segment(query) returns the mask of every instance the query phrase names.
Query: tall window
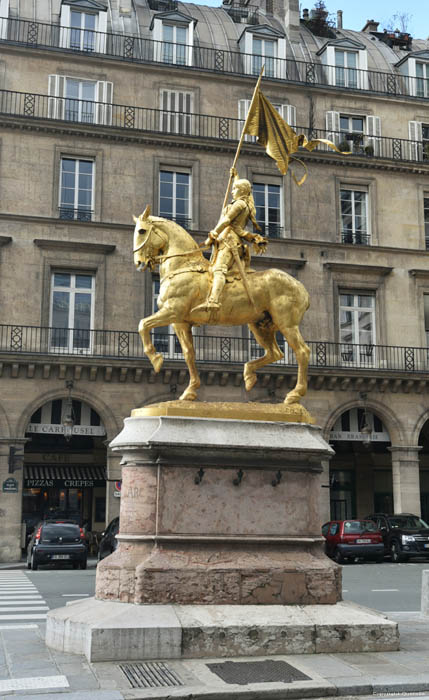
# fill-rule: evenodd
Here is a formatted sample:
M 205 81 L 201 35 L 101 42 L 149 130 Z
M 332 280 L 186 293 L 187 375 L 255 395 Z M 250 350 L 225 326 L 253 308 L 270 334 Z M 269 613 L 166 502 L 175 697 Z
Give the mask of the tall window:
M 357 70 L 358 62 L 358 56 L 357 52 L 347 51 L 336 49 L 335 52 L 335 84 L 340 87 L 357 88 L 358 86 L 358 74 Z
M 77 50 L 92 52 L 96 50 L 96 42 L 95 35 L 97 15 L 78 11 L 72 9 L 70 13 L 70 48 Z
M 65 119 L 67 120 L 91 123 L 95 122 L 95 101 L 96 83 L 91 81 L 87 81 L 70 78 L 65 78 Z
M 424 303 L 424 319 L 425 327 L 426 345 L 429 349 L 429 294 L 425 294 L 423 295 Z
M 60 198 L 59 207 L 61 219 L 77 219 L 81 221 L 91 221 L 93 211 L 94 165 L 93 161 L 68 158 L 61 158 L 60 193 Z
M 186 55 L 188 31 L 187 27 L 172 25 L 163 23 L 162 30 L 162 62 L 180 65 L 186 65 Z
M 190 173 L 169 171 L 161 170 L 159 177 L 159 216 L 173 220 L 185 228 L 190 227 L 192 220 L 190 192 L 191 188 L 191 177 Z
M 429 193 L 428 195 L 424 197 L 424 218 L 425 238 L 425 244 L 426 250 L 429 250 Z
M 94 301 L 94 275 L 55 272 L 52 277 L 50 327 L 51 325 L 51 337 L 50 341 L 51 349 L 60 350 L 64 352 L 91 352 L 91 335 Z
M 281 188 L 279 185 L 254 183 L 253 186 L 253 193 L 256 209 L 256 219 L 262 230 L 262 234 L 268 236 L 277 238 L 281 236 L 283 231 L 282 224 Z
M 340 293 L 340 340 L 341 346 L 340 351 L 343 362 L 352 362 L 360 365 L 365 364 L 370 365 L 373 361 L 373 347 L 375 343 L 375 298 L 373 294 Z
M 362 245 L 368 245 L 370 241 L 368 226 L 368 193 L 364 191 L 348 189 L 340 189 L 340 196 L 341 218 L 341 235 L 343 243 Z
M 364 117 L 344 115 L 345 114 L 340 114 L 340 124 L 341 140 L 348 141 L 348 148 L 354 152 L 359 153 L 363 152 L 363 138 L 365 121 Z
M 193 94 L 190 92 L 167 90 L 161 90 L 161 130 L 165 132 L 172 132 L 182 134 L 192 134 L 192 128 Z
M 416 62 L 416 95 L 419 97 L 429 97 L 429 65 L 426 63 Z
M 265 69 L 264 73 L 266 77 L 275 77 L 276 72 L 275 71 L 277 42 L 275 40 L 263 39 L 253 36 L 253 47 L 252 70 L 253 74 L 259 74 L 263 64 L 265 65 Z
M 158 327 L 152 331 L 153 342 L 157 351 L 160 352 L 168 357 L 175 357 L 180 356 L 182 352 L 180 344 L 173 330 L 172 326 L 166 326 L 164 327 Z M 152 313 L 158 312 L 158 300 L 160 289 L 160 280 L 156 278 L 153 282 L 152 305 Z

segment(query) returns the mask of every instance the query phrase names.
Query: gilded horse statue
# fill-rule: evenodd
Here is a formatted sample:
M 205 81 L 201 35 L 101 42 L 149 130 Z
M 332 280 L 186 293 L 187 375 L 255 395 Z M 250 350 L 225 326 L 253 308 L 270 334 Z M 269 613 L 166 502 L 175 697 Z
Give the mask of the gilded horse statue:
M 245 390 L 250 391 L 257 381 L 256 370 L 266 365 L 279 360 L 284 356 L 277 343 L 276 332 L 280 331 L 295 354 L 298 365 L 297 385 L 286 395 L 285 405 L 297 404 L 306 393 L 308 380 L 307 373 L 310 352 L 300 333 L 299 325 L 309 305 L 309 295 L 302 284 L 284 271 L 275 268 L 262 271 L 248 271 L 247 277 L 251 295 L 250 299 L 242 280 L 237 276 L 230 277 L 221 294 L 219 308 L 215 310 L 205 309 L 203 301 L 208 297 L 211 284 L 210 264 L 193 238 L 179 224 L 163 218 L 150 215 L 150 207 L 135 220 L 134 241 L 134 262 L 139 270 L 148 266 L 153 271 L 159 265 L 160 287 L 158 299 L 158 311 L 140 321 L 138 330 L 142 340 L 145 353 L 151 362 L 155 372 L 160 372 L 164 357 L 156 349 L 151 338 L 151 331 L 156 328 L 172 325 L 180 343 L 190 376 L 189 383 L 179 400 L 196 400 L 200 381 L 196 364 L 192 333 L 192 327 L 200 325 L 247 325 L 258 343 L 266 351 L 262 357 L 246 362 L 244 369 Z

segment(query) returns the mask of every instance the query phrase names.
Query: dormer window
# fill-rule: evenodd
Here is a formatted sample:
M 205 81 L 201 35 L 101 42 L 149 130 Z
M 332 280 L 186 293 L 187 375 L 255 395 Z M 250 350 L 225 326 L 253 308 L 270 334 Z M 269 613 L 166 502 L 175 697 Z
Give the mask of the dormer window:
M 285 34 L 267 25 L 260 25 L 253 27 L 247 27 L 243 32 L 238 42 L 241 52 L 244 56 L 244 72 L 254 75 L 260 72 L 262 65 L 266 65 L 264 75 L 269 78 L 277 78 L 286 77 L 286 73 L 285 69 L 286 47 Z
M 413 52 L 408 54 L 396 64 L 408 85 L 408 93 L 412 96 L 423 98 L 429 97 L 429 51 L 424 50 Z
M 194 28 L 196 24 L 196 20 L 178 11 L 160 13 L 154 16 L 150 28 L 153 32 L 154 46 L 154 59 L 159 62 L 177 65 L 193 65 Z
M 416 97 L 429 97 L 429 64 L 421 62 L 416 61 Z
M 9 5 L 9 0 L 0 0 L 0 39 L 7 39 L 8 35 L 8 27 Z
M 368 89 L 367 62 L 367 54 L 365 46 L 356 41 L 347 39 L 336 40 L 330 41 L 318 52 L 325 67 L 328 84 L 342 88 L 357 89 Z
M 61 46 L 76 51 L 91 53 L 104 53 L 106 44 L 107 18 L 107 6 L 98 0 L 63 0 L 61 8 Z

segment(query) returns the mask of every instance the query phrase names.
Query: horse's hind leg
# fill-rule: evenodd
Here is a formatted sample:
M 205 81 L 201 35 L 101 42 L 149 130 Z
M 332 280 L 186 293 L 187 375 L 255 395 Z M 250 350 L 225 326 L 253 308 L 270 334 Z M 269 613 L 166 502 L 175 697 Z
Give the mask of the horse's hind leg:
M 172 325 L 179 340 L 190 375 L 190 381 L 187 387 L 180 397 L 180 400 L 195 400 L 197 397 L 197 390 L 200 386 L 200 380 L 195 360 L 195 353 L 191 327 L 189 323 L 176 323 Z
M 289 345 L 293 350 L 295 354 L 298 366 L 298 371 L 297 382 L 293 390 L 288 393 L 284 403 L 289 405 L 300 402 L 301 398 L 306 394 L 308 382 L 308 366 L 310 354 L 310 350 L 302 337 L 298 326 L 294 326 L 289 328 L 280 328 L 281 331 Z
M 248 327 L 253 334 L 256 340 L 265 350 L 265 354 L 259 358 L 250 361 L 245 364 L 244 371 L 244 378 L 246 390 L 250 391 L 257 381 L 256 370 L 264 366 L 280 359 L 284 356 L 277 343 L 276 336 L 276 328 L 271 321 L 267 324 L 262 325 L 252 324 L 248 324 Z

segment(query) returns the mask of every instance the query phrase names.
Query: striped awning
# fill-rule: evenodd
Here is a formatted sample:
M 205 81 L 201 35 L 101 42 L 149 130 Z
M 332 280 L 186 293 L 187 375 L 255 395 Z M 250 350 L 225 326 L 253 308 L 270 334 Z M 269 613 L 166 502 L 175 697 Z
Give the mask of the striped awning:
M 24 487 L 28 488 L 33 487 L 42 487 L 57 486 L 65 488 L 79 488 L 97 486 L 104 486 L 106 482 L 106 472 L 105 467 L 92 465 L 24 465 Z

